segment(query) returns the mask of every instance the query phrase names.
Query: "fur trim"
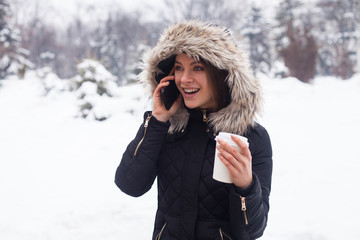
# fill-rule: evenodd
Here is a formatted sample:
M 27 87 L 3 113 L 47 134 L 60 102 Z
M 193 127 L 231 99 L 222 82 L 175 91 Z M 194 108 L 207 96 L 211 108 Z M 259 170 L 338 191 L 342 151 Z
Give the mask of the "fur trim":
M 230 89 L 231 102 L 228 106 L 216 112 L 209 114 L 208 119 L 209 126 L 217 133 L 221 131 L 242 134 L 246 133 L 249 127 L 255 124 L 256 115 L 259 114 L 262 100 L 261 95 L 261 88 L 258 81 L 254 76 L 247 56 L 244 51 L 238 47 L 226 28 L 193 20 L 189 20 L 174 25 L 164 30 L 156 46 L 144 54 L 143 60 L 144 64 L 143 69 L 139 76 L 141 82 L 145 84 L 148 91 L 149 98 L 151 97 L 158 83 L 155 78 L 156 73 L 162 73 L 158 66 L 159 62 L 176 54 L 185 53 L 189 56 L 198 59 L 202 58 L 210 63 L 214 66 L 220 69 L 226 69 L 229 73 L 227 79 L 227 83 Z M 177 132 L 186 127 L 189 118 L 189 114 L 183 105 L 170 119 L 171 125 L 169 129 L 169 133 Z

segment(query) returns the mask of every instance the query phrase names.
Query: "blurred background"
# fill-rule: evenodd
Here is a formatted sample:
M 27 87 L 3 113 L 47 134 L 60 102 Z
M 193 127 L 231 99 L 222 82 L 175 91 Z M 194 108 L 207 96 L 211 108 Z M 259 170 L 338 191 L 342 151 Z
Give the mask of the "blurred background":
M 228 28 L 240 46 L 248 52 L 254 72 L 263 87 L 264 111 L 257 119 L 268 131 L 272 140 L 274 165 L 268 226 L 261 240 L 320 240 L 359 239 L 360 157 L 359 139 L 360 133 L 360 0 L 160 0 L 0 0 L 0 239 L 11 240 L 25 239 L 30 240 L 80 240 L 151 239 L 157 201 L 156 183 L 148 193 L 138 198 L 129 197 L 120 191 L 113 182 L 116 169 L 127 145 L 133 138 L 143 119 L 143 111 L 151 109 L 151 102 L 144 96 L 145 90 L 136 81 L 141 65 L 141 55 L 156 43 L 163 28 L 180 20 L 193 18 L 224 25 Z
M 173 1 L 168 0 L 144 1 L 140 0 L 126 1 L 105 0 L 100 2 L 80 0 L 1 0 L 0 53 L 1 78 L 15 73 L 23 77 L 27 69 L 50 67 L 59 77 L 68 78 L 76 74 L 76 64 L 84 58 L 99 60 L 117 79 L 117 83 L 122 85 L 134 80 L 138 70 L 139 58 L 145 49 L 155 44 L 162 29 L 166 26 L 179 20 L 193 18 L 225 25 L 249 52 L 253 67 L 256 73 L 261 72 L 275 77 L 293 76 L 304 82 L 309 82 L 316 76 L 335 76 L 345 79 L 351 78 L 353 74 L 359 71 L 359 34 L 357 30 L 360 23 L 359 0 L 278 0 L 270 2 L 263 0 L 232 1 L 228 0 L 195 0 Z

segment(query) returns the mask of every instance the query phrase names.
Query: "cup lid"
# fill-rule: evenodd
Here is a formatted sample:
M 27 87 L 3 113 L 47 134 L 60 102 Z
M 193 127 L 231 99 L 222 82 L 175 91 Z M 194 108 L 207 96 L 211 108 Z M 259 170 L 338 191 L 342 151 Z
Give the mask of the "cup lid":
M 220 133 L 216 136 L 215 140 L 221 139 L 221 140 L 232 143 L 233 141 L 231 137 L 232 135 L 235 136 L 239 137 L 242 140 L 247 143 L 248 143 L 248 142 L 247 138 L 239 135 L 225 132 L 218 132 Z

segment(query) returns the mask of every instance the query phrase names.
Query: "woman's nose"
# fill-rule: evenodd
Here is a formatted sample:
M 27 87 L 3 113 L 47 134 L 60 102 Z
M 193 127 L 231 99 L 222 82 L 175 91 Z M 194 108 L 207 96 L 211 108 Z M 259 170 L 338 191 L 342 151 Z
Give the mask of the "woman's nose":
M 192 77 L 190 73 L 188 72 L 190 71 L 184 71 L 182 75 L 181 76 L 180 82 L 181 81 L 183 83 L 188 83 L 192 82 Z

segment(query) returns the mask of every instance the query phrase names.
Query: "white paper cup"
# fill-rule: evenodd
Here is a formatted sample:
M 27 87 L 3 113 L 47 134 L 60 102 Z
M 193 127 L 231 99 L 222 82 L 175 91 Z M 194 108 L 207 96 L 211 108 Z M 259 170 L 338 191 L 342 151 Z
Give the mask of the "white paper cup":
M 229 171 L 222 161 L 219 159 L 218 154 L 219 152 L 216 147 L 214 162 L 213 176 L 213 180 L 214 179 L 221 182 L 228 183 L 232 183 L 232 182 Z M 216 142 L 219 138 L 220 139 L 226 142 L 230 145 L 237 149 L 240 153 L 241 149 L 240 148 L 231 138 L 232 135 L 237 137 L 239 138 L 248 145 L 248 141 L 245 137 L 238 135 L 224 132 L 220 132 L 216 138 L 215 137 Z M 217 147 L 218 146 L 218 142 L 217 141 L 216 146 Z

